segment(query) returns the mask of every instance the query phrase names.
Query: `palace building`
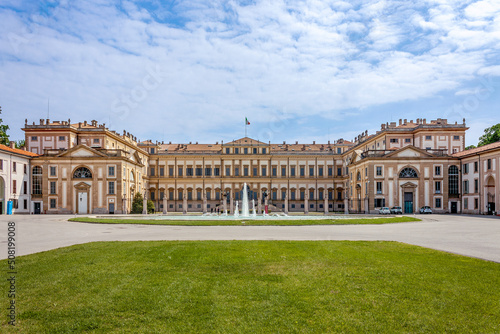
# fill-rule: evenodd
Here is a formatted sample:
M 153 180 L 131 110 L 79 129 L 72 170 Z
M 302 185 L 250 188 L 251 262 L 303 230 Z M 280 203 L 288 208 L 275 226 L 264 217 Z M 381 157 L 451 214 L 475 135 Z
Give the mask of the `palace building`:
M 226 209 L 232 214 L 241 198 L 244 182 L 248 185 L 250 198 L 254 200 L 260 212 L 266 203 L 273 212 L 376 213 L 382 207 L 402 206 L 404 213 L 415 213 L 423 206 L 430 206 L 435 213 L 494 213 L 499 205 L 500 174 L 497 167 L 500 162 L 500 142 L 465 151 L 466 124 L 439 119 L 435 120 L 417 119 L 382 124 L 375 134 L 364 132 L 351 141 L 341 139 L 326 143 L 266 143 L 246 137 L 233 141 L 208 144 L 190 143 L 181 144 L 147 141 L 140 142 L 130 133 L 119 134 L 94 121 L 78 123 L 45 120 L 24 126 L 27 153 L 31 152 L 29 169 L 31 213 L 130 213 L 133 195 L 138 192 L 154 202 L 156 211 L 166 213 L 208 212 Z

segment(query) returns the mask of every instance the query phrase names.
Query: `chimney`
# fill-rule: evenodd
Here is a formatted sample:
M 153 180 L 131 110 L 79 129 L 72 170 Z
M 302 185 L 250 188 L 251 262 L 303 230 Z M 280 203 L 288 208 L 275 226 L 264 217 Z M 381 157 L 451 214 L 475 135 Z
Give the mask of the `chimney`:
M 84 122 L 84 126 L 86 126 L 87 125 L 87 121 L 85 120 Z
M 283 141 L 283 145 L 287 144 L 286 143 L 286 141 Z
M 40 125 L 44 125 L 45 124 L 45 120 L 44 119 L 40 119 Z
M 381 130 L 385 130 L 386 126 L 385 124 L 381 124 Z
M 407 119 L 404 119 L 404 124 L 407 124 Z
M 10 141 L 9 143 L 9 147 L 13 149 L 15 148 L 15 142 L 14 141 Z
M 297 146 L 298 142 L 297 140 L 295 144 L 296 144 Z
M 426 121 L 425 117 L 423 120 L 423 124 L 427 124 Z
M 328 142 L 328 145 L 330 145 L 330 139 Z
M 402 119 L 399 119 L 399 125 L 402 125 Z
M 315 143 L 317 142 L 313 141 L 313 145 L 317 144 Z

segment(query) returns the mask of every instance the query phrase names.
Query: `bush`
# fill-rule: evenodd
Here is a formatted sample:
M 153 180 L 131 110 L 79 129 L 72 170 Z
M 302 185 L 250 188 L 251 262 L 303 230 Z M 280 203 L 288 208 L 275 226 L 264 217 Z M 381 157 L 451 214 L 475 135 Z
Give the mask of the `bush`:
M 134 198 L 132 204 L 132 209 L 131 213 L 134 214 L 142 214 L 143 210 L 143 197 L 138 191 L 134 196 Z M 150 214 L 155 212 L 155 209 L 154 202 L 148 199 L 147 204 L 147 212 Z

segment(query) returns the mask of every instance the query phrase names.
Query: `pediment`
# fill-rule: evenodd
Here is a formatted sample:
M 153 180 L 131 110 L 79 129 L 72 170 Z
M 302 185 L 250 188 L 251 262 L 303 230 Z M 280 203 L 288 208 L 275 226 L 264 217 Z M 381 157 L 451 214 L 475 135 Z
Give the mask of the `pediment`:
M 417 188 L 417 185 L 415 183 L 409 182 L 407 182 L 403 184 L 400 186 L 403 188 Z
M 84 145 L 78 145 L 58 155 L 58 157 L 106 157 L 106 155 L 96 150 Z
M 413 146 L 406 146 L 391 153 L 386 156 L 387 157 L 408 158 L 419 158 L 432 157 L 433 155 L 427 152 L 426 151 Z

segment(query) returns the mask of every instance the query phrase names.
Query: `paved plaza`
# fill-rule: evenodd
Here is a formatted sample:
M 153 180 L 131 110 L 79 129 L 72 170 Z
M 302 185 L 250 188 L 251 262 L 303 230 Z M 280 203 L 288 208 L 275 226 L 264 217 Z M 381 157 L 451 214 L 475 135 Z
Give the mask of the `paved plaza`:
M 493 261 L 500 262 L 500 217 L 460 215 L 417 215 L 422 221 L 418 222 L 377 225 L 333 225 L 285 226 L 177 226 L 106 224 L 98 224 L 67 222 L 75 215 L 21 215 L 7 216 L 0 217 L 0 259 L 7 259 L 7 245 L 8 221 L 16 222 L 16 250 L 18 256 L 40 252 L 67 246 L 97 241 L 175 240 L 338 240 L 395 241 Z

